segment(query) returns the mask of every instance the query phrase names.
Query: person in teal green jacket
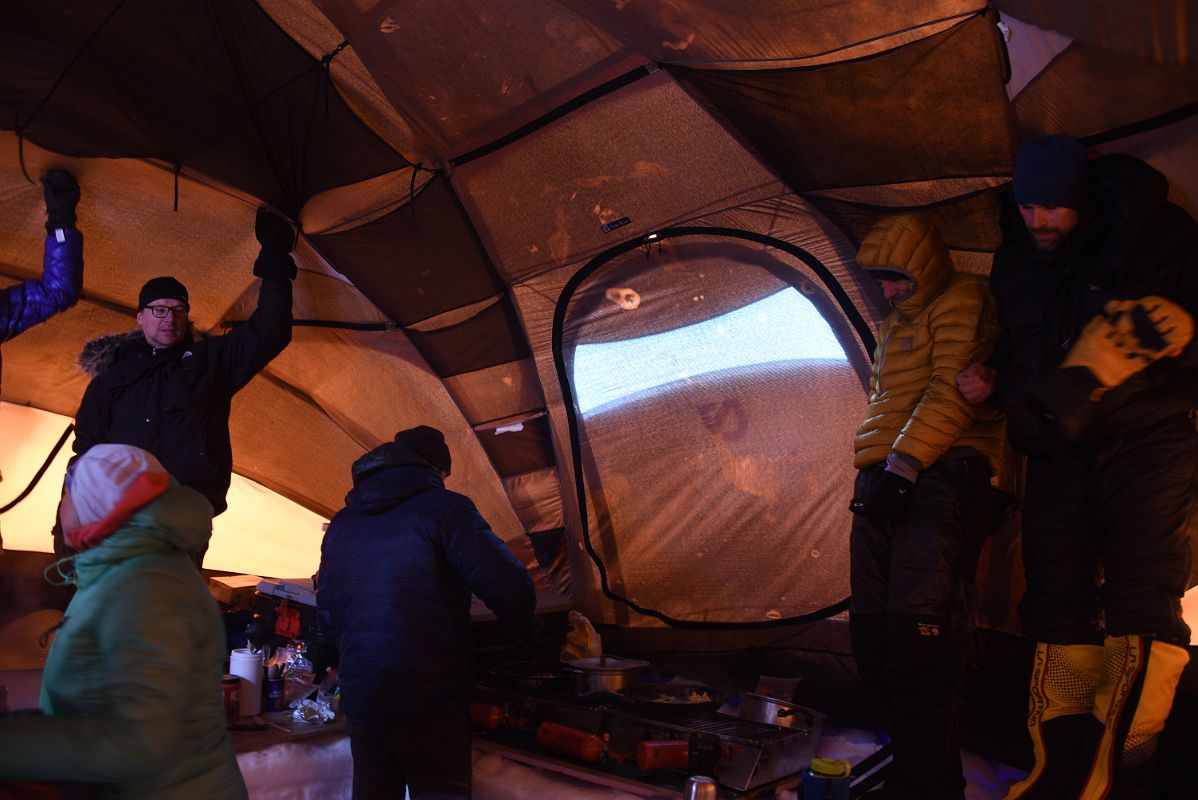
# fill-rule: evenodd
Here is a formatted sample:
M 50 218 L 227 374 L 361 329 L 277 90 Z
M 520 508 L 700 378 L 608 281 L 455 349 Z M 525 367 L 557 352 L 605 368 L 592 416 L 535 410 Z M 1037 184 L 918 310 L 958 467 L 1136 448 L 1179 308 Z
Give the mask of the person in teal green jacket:
M 67 543 L 81 552 L 74 556 L 77 590 L 50 647 L 43 676 L 38 715 L 0 717 L 0 780 L 85 782 L 102 785 L 99 797 L 229 800 L 248 797 L 226 727 L 221 688 L 225 654 L 225 633 L 215 604 L 186 552 L 204 547 L 211 533 L 212 506 L 199 492 L 180 486 L 151 454 L 132 446 L 107 444 L 94 446 L 70 467 L 60 512 Z

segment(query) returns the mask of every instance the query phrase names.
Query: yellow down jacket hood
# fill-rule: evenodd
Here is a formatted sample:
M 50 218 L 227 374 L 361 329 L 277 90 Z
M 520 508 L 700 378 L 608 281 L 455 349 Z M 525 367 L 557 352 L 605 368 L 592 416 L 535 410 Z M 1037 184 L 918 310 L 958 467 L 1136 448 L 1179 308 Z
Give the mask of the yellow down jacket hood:
M 860 245 L 857 262 L 865 270 L 903 275 L 913 281 L 913 292 L 897 304 L 881 325 L 870 382 L 867 416 L 856 431 L 854 464 L 859 469 L 884 461 L 891 450 L 913 457 L 926 469 L 952 447 L 970 447 L 986 457 L 994 473 L 1000 466 L 1005 423 L 999 413 L 987 405 L 974 405 L 963 398 L 957 387 L 957 375 L 973 362 L 985 362 L 1002 334 L 985 276 L 956 272 L 936 228 L 924 214 L 905 214 L 884 217 L 872 228 Z

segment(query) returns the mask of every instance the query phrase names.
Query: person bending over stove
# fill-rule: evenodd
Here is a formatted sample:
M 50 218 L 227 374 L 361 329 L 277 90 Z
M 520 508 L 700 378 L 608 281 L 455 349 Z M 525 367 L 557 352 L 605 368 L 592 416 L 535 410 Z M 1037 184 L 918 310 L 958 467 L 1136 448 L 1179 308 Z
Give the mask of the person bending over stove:
M 467 709 L 474 683 L 470 646 L 470 593 L 477 595 L 514 636 L 532 628 L 535 594 L 530 574 L 484 520 L 469 498 L 443 488 L 451 467 L 451 456 L 441 432 L 426 425 L 398 432 L 393 440 L 357 459 L 352 468 L 353 487 L 346 497 L 346 506 L 332 518 L 323 541 L 317 584 L 317 603 L 321 619 L 339 648 L 342 707 L 348 718 L 353 766 L 353 800 L 402 797 L 406 786 L 412 798 L 470 797 L 472 757 Z

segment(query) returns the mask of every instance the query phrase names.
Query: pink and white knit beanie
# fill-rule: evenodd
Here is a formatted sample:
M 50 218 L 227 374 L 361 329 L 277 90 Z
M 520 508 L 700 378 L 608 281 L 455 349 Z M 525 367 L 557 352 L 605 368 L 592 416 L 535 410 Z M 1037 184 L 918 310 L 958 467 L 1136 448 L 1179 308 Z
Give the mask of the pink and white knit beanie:
M 118 444 L 101 444 L 93 447 L 75 461 L 66 477 L 66 491 L 77 515 L 79 526 L 63 532 L 67 544 L 77 550 L 84 550 L 94 546 L 120 527 L 134 512 L 164 493 L 170 485 L 171 476 L 153 455 L 137 447 Z

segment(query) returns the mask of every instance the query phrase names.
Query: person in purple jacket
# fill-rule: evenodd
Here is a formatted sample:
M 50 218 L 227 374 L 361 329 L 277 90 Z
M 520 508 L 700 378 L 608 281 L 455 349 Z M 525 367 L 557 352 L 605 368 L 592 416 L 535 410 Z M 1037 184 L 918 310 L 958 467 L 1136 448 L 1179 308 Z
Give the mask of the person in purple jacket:
M 0 342 L 8 341 L 33 326 L 74 305 L 82 292 L 83 237 L 76 227 L 76 206 L 80 197 L 80 189 L 73 175 L 61 169 L 50 169 L 41 178 L 47 214 L 42 276 L 27 280 L 0 291 Z

